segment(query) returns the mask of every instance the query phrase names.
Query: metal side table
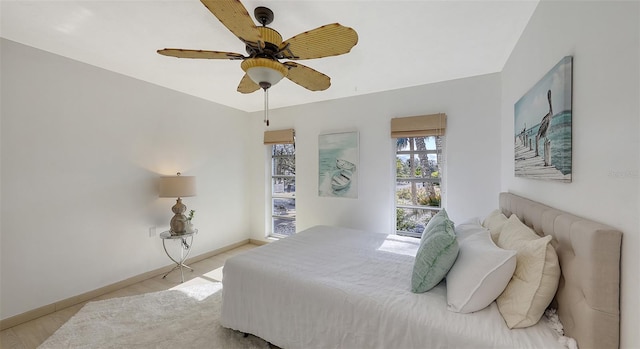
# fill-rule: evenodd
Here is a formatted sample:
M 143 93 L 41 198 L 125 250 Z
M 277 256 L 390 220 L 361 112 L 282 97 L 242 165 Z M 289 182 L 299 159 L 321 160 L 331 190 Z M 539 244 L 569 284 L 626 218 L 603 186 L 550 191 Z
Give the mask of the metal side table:
M 193 232 L 176 235 L 171 235 L 170 231 L 164 231 L 159 235 L 162 240 L 164 250 L 167 255 L 176 265 L 168 272 L 164 274 L 163 279 L 169 274 L 175 270 L 180 268 L 182 282 L 184 282 L 183 268 L 187 268 L 193 272 L 194 269 L 184 263 L 188 256 L 190 252 L 192 246 L 193 240 L 194 235 L 199 231 L 196 228 Z M 178 260 L 174 259 L 168 251 L 166 245 L 166 240 L 180 240 L 180 259 Z

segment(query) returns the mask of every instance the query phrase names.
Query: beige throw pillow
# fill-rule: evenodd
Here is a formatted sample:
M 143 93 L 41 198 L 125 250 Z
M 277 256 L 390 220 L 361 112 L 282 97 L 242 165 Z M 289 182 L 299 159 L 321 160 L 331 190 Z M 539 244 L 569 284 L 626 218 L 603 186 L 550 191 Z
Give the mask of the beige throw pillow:
M 507 217 L 499 210 L 496 209 L 487 216 L 481 224 L 490 231 L 492 240 L 497 244 L 499 236 L 503 228 L 507 221 Z
M 503 292 L 496 300 L 498 308 L 509 328 L 521 328 L 531 326 L 537 323 L 554 297 L 557 289 L 560 275 L 560 268 L 558 258 L 554 248 L 550 243 L 552 236 L 540 237 L 532 230 L 521 222 L 516 215 L 511 215 L 500 234 L 497 245 L 503 249 L 516 250 L 516 268 L 513 276 Z

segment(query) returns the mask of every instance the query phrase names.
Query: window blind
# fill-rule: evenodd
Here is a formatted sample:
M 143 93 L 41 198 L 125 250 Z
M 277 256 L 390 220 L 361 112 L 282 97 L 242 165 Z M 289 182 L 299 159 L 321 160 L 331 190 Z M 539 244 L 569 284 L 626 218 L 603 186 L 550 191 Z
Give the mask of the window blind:
M 284 129 L 286 130 L 264 131 L 264 145 L 277 144 L 294 144 L 295 129 Z
M 427 136 L 441 136 L 445 134 L 446 122 L 446 114 L 442 113 L 418 116 L 394 118 L 391 119 L 391 137 L 394 138 L 420 137 Z

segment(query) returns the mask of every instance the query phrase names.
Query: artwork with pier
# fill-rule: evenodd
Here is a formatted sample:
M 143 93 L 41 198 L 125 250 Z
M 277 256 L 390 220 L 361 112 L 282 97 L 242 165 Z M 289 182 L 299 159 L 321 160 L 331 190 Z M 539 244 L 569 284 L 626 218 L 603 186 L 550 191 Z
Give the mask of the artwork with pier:
M 572 56 L 566 56 L 559 62 L 521 98 L 515 103 L 514 126 L 515 124 L 514 145 L 515 176 L 537 179 L 571 182 L 572 172 Z

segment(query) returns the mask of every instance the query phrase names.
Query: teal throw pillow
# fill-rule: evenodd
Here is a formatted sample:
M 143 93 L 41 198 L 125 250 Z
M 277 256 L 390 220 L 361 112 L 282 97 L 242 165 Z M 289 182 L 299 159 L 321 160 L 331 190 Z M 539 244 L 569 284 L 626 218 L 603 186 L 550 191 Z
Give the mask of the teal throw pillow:
M 419 248 L 416 255 L 413 270 L 411 284 L 411 291 L 415 293 L 422 293 L 427 291 L 434 287 L 443 280 L 454 263 L 458 255 L 459 249 L 454 230 L 454 223 L 449 219 L 445 209 L 443 209 L 431 218 L 424 230 Z

